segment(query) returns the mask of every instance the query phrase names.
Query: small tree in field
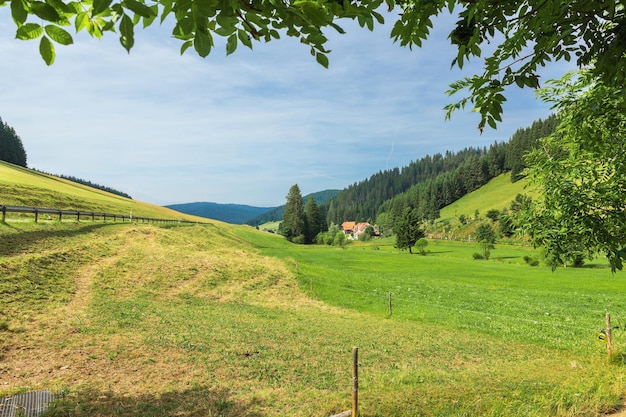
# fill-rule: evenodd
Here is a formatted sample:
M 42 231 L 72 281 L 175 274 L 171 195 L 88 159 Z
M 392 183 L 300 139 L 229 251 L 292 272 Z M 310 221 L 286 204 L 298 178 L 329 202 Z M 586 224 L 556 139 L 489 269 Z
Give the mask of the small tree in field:
M 496 235 L 494 230 L 490 224 L 486 223 L 481 223 L 477 229 L 476 234 L 476 238 L 483 253 L 483 257 L 488 260 L 490 255 L 491 250 L 495 249 Z
M 416 210 L 409 207 L 406 207 L 403 212 L 401 217 L 394 223 L 394 232 L 396 236 L 396 243 L 395 247 L 402 250 L 407 249 L 412 255 L 412 248 L 420 238 L 424 238 L 424 231 L 420 228 L 420 224 L 417 212 Z
M 425 238 L 420 238 L 416 243 L 415 245 L 418 249 L 421 255 L 426 255 L 426 251 L 425 249 L 428 245 L 428 240 Z
M 479 242 L 479 246 L 481 249 L 483 253 L 482 254 L 484 259 L 488 260 L 489 259 L 491 250 L 495 249 L 495 245 L 487 240 L 482 240 L 480 241 Z

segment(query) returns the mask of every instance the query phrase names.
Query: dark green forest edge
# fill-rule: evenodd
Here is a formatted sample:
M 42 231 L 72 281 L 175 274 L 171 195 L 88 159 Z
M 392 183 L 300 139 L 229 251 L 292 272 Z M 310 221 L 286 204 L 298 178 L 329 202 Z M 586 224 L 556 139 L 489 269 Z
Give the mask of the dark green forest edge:
M 466 148 L 458 152 L 448 151 L 443 154 L 429 155 L 404 167 L 381 171 L 362 181 L 351 185 L 343 190 L 328 190 L 304 196 L 303 203 L 312 197 L 319 206 L 327 227 L 349 220 L 360 222 L 376 222 L 380 227 L 392 232 L 395 218 L 400 218 L 405 207 L 415 208 L 420 219 L 433 221 L 438 218 L 440 209 L 484 185 L 492 179 L 505 172 L 510 172 L 512 183 L 524 177 L 523 171 L 526 167 L 524 156 L 537 145 L 538 141 L 554 132 L 557 125 L 557 118 L 552 114 L 549 118 L 536 120 L 530 127 L 518 129 L 507 142 L 495 143 L 487 148 Z M 247 221 L 246 224 L 255 226 L 284 219 L 285 205 L 275 208 Z
M 512 183 L 521 179 L 525 168 L 524 156 L 535 147 L 540 139 L 553 133 L 557 125 L 557 118 L 553 115 L 545 119 L 536 120 L 530 127 L 518 129 L 507 142 L 491 144 L 488 148 L 466 148 L 457 152 L 448 151 L 444 154 L 435 154 L 413 162 L 406 167 L 377 172 L 368 179 L 352 185 L 341 191 L 337 196 L 321 206 L 328 224 L 339 224 L 347 220 L 376 223 L 383 229 L 392 230 L 396 219 L 400 219 L 406 206 L 416 210 L 417 217 L 422 220 L 434 221 L 438 218 L 440 209 L 484 185 L 492 179 L 506 172 L 510 172 Z

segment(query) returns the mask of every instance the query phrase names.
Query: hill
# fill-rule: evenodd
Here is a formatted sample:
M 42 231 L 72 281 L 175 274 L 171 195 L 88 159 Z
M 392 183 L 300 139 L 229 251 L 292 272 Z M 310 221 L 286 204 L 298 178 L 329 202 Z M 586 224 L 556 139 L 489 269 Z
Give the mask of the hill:
M 463 215 L 467 218 L 472 218 L 477 211 L 483 217 L 490 210 L 496 210 L 501 211 L 510 207 L 511 201 L 515 198 L 517 194 L 526 194 L 531 197 L 535 197 L 536 193 L 525 178 L 516 182 L 511 182 L 509 173 L 498 176 L 493 179 L 479 189 L 468 194 L 449 205 L 441 209 L 438 221 L 443 222 L 447 221 L 452 222 L 458 221 L 459 216 Z
M 65 210 L 73 210 L 96 211 L 114 214 L 127 215 L 132 212 L 136 216 L 172 219 L 203 220 L 196 217 L 186 215 L 164 207 L 140 202 L 65 179 L 0 161 L 0 204 L 8 205 L 51 208 Z
M 533 254 L 532 247 L 499 245 L 491 261 L 472 261 L 475 244 L 432 240 L 427 256 L 408 255 L 382 240 L 343 247 L 293 245 L 277 235 L 212 220 L 203 225 L 86 222 L 14 222 L 0 225 L 0 341 L 2 358 L 0 396 L 40 390 L 64 393 L 46 413 L 47 417 L 256 416 L 323 417 L 350 409 L 352 347 L 359 346 L 360 415 L 417 417 L 452 416 L 605 416 L 622 406 L 626 387 L 623 376 L 623 335 L 615 331 L 615 359 L 607 362 L 606 346 L 597 342 L 597 333 L 605 324 L 605 312 L 626 309 L 622 298 L 623 278 L 612 274 L 606 265 L 556 270 L 526 265 L 522 257 Z M 7 174 L 20 182 L 21 199 L 56 207 L 75 202 L 88 206 L 107 205 L 117 212 L 129 201 L 27 172 L 1 167 L 0 201 L 16 199 Z M 138 212 L 178 213 L 136 202 L 132 209 Z
M 180 212 L 202 217 L 221 221 L 233 224 L 244 224 L 251 219 L 256 217 L 273 209 L 272 207 L 258 207 L 246 205 L 234 204 L 225 204 L 210 202 L 195 202 L 191 203 L 187 203 L 167 205 L 166 207 Z

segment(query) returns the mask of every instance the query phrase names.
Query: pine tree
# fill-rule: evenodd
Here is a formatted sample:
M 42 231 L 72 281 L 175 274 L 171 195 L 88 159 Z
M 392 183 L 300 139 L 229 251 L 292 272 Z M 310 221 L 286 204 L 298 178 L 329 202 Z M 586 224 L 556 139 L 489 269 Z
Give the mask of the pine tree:
M 406 207 L 403 211 L 402 216 L 394 223 L 394 233 L 396 236 L 396 242 L 395 247 L 401 250 L 408 249 L 412 255 L 412 248 L 419 239 L 425 236 L 423 231 L 420 227 L 419 223 L 419 218 L 416 210 Z
M 306 228 L 305 233 L 306 243 L 314 243 L 316 236 L 323 230 L 321 219 L 321 210 L 317 205 L 313 197 L 309 196 L 304 208 L 306 224 Z
M 13 128 L 4 123 L 0 117 L 0 160 L 24 167 L 27 167 L 27 157 L 21 140 Z
M 305 238 L 305 215 L 302 195 L 298 185 L 294 184 L 290 189 L 287 195 L 281 230 L 283 235 L 289 240 L 304 244 Z

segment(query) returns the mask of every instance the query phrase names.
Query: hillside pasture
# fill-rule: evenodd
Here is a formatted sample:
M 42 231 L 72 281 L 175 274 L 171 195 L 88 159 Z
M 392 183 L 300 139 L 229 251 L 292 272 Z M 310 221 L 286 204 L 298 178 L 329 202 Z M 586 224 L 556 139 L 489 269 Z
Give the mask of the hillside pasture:
M 604 347 L 594 339 L 603 322 L 603 310 L 621 310 L 621 280 L 602 267 L 552 273 L 547 268 L 531 268 L 518 259 L 528 248 L 504 248 L 489 261 L 472 261 L 468 255 L 473 249 L 459 243 L 431 242 L 428 256 L 410 255 L 387 245 L 353 245 L 347 249 L 291 245 L 282 238 L 250 228 L 224 225 L 162 226 L 135 224 L 92 225 L 87 223 L 23 224 L 0 225 L 4 246 L 0 266 L 3 271 L 0 336 L 2 343 L 1 394 L 48 388 L 66 393 L 49 411 L 50 416 L 329 416 L 350 407 L 351 348 L 358 345 L 361 352 L 361 411 L 363 416 L 548 416 L 599 416 L 620 407 L 625 387 L 622 363 L 607 363 Z M 393 316 L 387 314 L 388 291 L 394 294 Z
M 63 210 L 75 210 L 92 211 L 123 215 L 127 216 L 132 212 L 135 216 L 170 219 L 182 219 L 207 222 L 204 218 L 183 214 L 167 208 L 137 201 L 99 190 L 61 178 L 20 167 L 0 161 L 0 204 L 7 205 L 58 209 Z M 31 219 L 32 215 L 10 215 L 10 216 Z

